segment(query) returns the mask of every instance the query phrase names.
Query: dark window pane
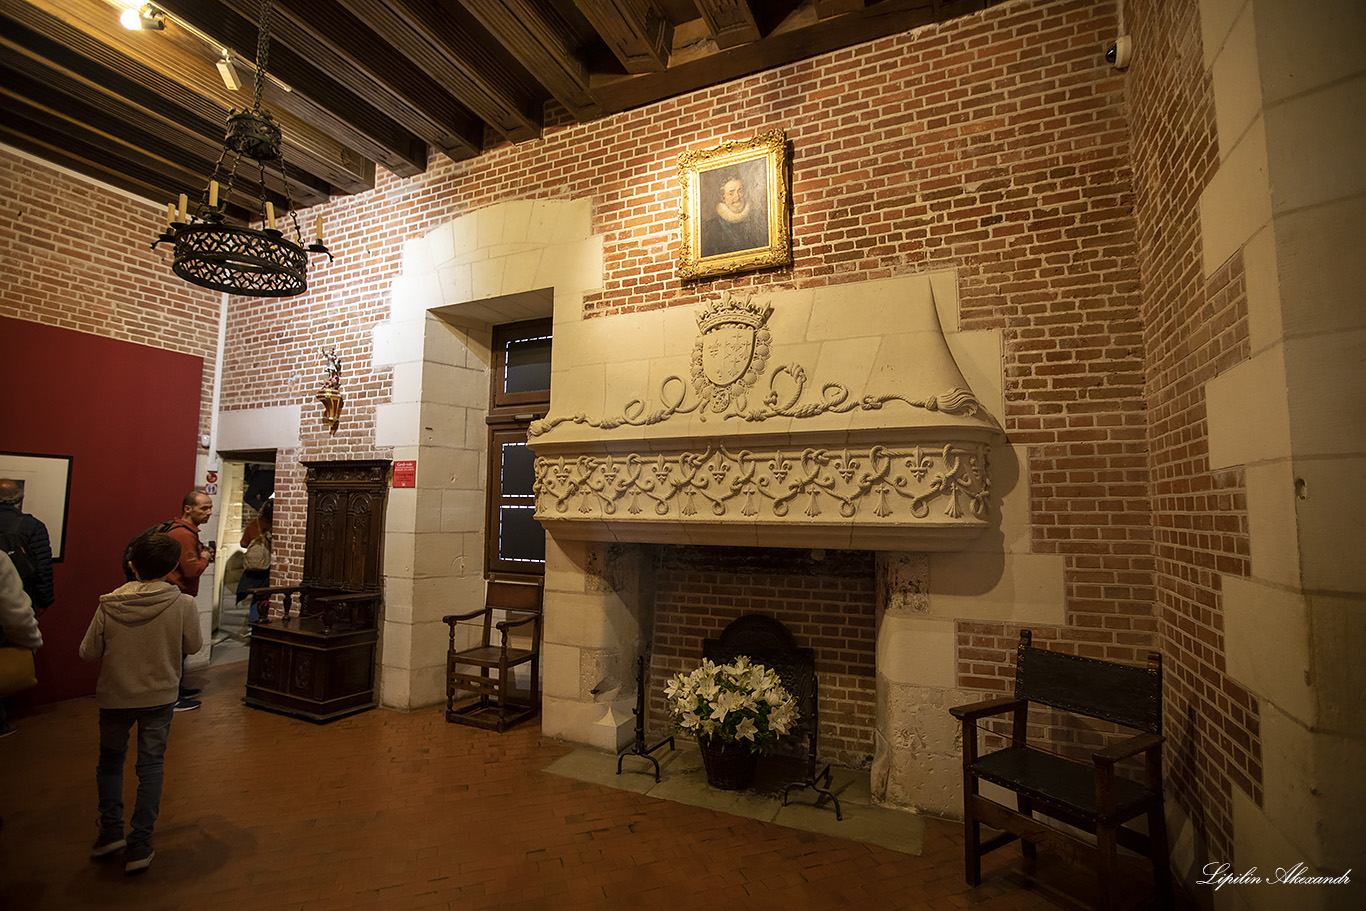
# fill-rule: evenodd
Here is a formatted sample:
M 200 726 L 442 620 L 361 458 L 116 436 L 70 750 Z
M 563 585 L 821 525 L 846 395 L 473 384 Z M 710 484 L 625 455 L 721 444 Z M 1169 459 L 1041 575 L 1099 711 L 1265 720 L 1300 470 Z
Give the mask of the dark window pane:
M 545 337 L 533 339 L 509 341 L 505 349 L 506 361 L 504 384 L 504 393 L 517 393 L 550 389 L 551 338 Z
M 500 559 L 522 562 L 545 563 L 545 538 L 543 530 L 534 517 L 534 507 L 501 506 L 499 510 L 500 535 L 498 545 L 498 555 Z
M 506 496 L 511 495 L 532 495 L 534 482 L 534 465 L 535 453 L 524 443 L 506 443 L 501 446 L 502 454 L 501 493 Z

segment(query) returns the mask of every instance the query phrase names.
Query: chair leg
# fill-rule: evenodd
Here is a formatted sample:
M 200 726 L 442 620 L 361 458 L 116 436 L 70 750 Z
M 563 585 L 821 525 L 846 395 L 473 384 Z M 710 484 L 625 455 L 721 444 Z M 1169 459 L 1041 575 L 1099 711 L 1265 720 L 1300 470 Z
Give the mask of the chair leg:
M 538 709 L 540 702 L 539 663 L 539 656 L 535 656 L 530 662 L 530 692 L 529 699 L 532 706 Z
M 1027 838 L 1020 837 L 1024 871 L 1031 875 L 1035 874 L 1037 869 L 1037 846 Z M 1022 795 L 1017 795 L 1017 806 L 1020 814 L 1032 819 L 1032 803 L 1030 799 Z
M 965 796 L 964 824 L 965 846 L 965 882 L 973 888 L 981 884 L 981 835 L 980 824 L 974 816 L 973 799 L 977 793 L 977 782 L 973 776 L 965 774 L 964 792 Z
M 1153 868 L 1154 882 L 1158 908 L 1169 909 L 1173 906 L 1173 888 L 1169 856 L 1169 850 L 1162 803 L 1159 803 L 1148 811 L 1149 853 Z
M 1101 894 L 1101 907 L 1110 911 L 1117 911 L 1119 897 L 1118 884 L 1116 879 L 1117 867 L 1117 842 L 1115 826 L 1101 823 L 1096 828 L 1097 846 L 1097 867 L 1096 871 Z
M 504 666 L 499 668 L 498 691 L 498 725 L 497 729 L 499 733 L 503 732 L 506 726 L 509 709 L 508 701 L 509 679 L 512 670 Z

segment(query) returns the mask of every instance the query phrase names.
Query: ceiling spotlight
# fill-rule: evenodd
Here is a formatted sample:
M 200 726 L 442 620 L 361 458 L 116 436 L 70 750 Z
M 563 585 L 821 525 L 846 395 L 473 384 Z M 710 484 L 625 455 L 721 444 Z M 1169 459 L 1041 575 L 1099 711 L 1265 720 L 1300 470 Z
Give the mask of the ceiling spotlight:
M 215 64 L 226 87 L 230 91 L 237 91 L 242 86 L 234 64 L 228 51 L 224 50 L 222 57 Z
M 165 13 L 149 4 L 145 4 L 140 9 L 126 8 L 120 16 L 120 21 L 124 28 L 130 30 L 163 30 L 165 26 Z

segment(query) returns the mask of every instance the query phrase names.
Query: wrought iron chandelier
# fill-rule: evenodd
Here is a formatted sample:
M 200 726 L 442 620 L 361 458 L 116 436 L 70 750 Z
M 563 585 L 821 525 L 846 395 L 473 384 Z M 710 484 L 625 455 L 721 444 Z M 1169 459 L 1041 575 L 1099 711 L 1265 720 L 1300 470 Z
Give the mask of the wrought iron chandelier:
M 269 47 L 269 19 L 273 0 L 263 0 L 259 22 L 253 102 L 249 110 L 229 112 L 224 148 L 195 211 L 189 213 L 187 196 L 181 193 L 178 204 L 168 204 L 166 229 L 152 244 L 153 249 L 165 241 L 174 244 L 173 272 L 188 282 L 211 289 L 244 296 L 287 297 L 307 291 L 308 253 L 320 253 L 332 258 L 321 237 L 321 217 L 315 226 L 315 241 L 305 248 L 294 207 L 282 152 L 282 132 L 269 113 L 260 106 L 267 70 Z M 259 179 L 256 190 L 262 229 L 225 224 L 225 204 L 232 191 L 243 156 L 256 160 Z M 277 228 L 274 206 L 266 197 L 266 164 L 278 166 L 288 207 L 284 218 L 293 226 L 294 241 Z

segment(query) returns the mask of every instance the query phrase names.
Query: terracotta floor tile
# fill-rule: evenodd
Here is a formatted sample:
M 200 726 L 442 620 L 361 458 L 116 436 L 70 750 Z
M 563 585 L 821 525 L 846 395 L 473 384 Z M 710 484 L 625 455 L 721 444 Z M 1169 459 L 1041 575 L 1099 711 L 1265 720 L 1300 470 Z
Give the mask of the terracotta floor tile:
M 1038 880 L 1025 877 L 1009 848 L 987 860 L 983 886 L 971 891 L 962 882 L 961 826 L 929 819 L 920 857 L 577 781 L 541 771 L 570 748 L 544 738 L 534 723 L 501 735 L 446 723 L 438 708 L 409 714 L 379 709 L 322 726 L 243 707 L 244 663 L 208 670 L 202 710 L 174 717 L 154 863 L 145 876 L 124 877 L 120 859 L 94 864 L 86 856 L 95 832 L 96 707 L 90 697 L 48 706 L 16 719 L 19 733 L 0 742 L 0 816 L 0 891 L 6 911 L 85 909 L 303 911 L 522 909 L 679 909 L 683 911 L 881 909 L 1027 911 L 1082 908 L 1077 896 L 1090 895 L 1084 874 L 1041 860 Z M 126 803 L 131 810 L 135 779 L 129 765 Z

